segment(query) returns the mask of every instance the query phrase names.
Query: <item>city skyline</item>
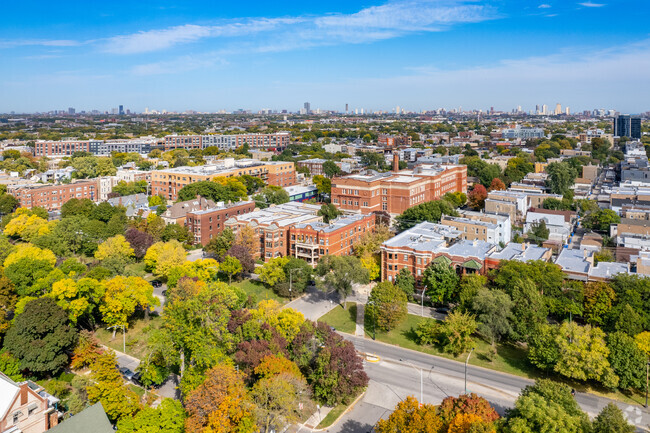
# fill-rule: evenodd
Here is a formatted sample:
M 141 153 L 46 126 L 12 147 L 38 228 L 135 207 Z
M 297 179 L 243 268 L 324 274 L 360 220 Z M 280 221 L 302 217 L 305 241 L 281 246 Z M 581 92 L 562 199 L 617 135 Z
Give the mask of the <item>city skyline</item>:
M 458 107 L 509 111 L 521 105 L 526 113 L 539 104 L 570 106 L 572 112 L 605 108 L 633 114 L 647 111 L 650 94 L 650 37 L 643 24 L 650 15 L 650 7 L 642 1 L 599 2 L 429 1 L 402 0 L 385 2 L 330 2 L 316 5 L 293 2 L 282 4 L 215 5 L 198 1 L 190 6 L 171 1 L 139 4 L 115 3 L 110 10 L 97 3 L 80 10 L 73 5 L 38 2 L 6 5 L 6 18 L 0 30 L 0 56 L 6 65 L 0 72 L 0 112 L 43 112 L 75 107 L 77 111 L 105 110 L 122 105 L 140 113 L 147 107 L 180 112 L 190 110 L 205 112 L 264 109 L 297 111 L 309 100 L 313 109 L 344 111 L 345 106 L 390 112 L 398 105 L 409 111 Z M 628 19 L 633 9 L 635 20 Z

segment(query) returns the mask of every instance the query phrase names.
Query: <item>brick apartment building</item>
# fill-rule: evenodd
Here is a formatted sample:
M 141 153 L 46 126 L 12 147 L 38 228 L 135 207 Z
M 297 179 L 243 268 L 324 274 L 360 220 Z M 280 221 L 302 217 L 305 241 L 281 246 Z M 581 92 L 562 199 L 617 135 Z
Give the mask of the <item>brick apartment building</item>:
M 412 146 L 412 138 L 407 135 L 380 135 L 378 138 L 378 142 L 380 146 L 388 147 L 401 146 Z
M 268 208 L 238 215 L 231 216 L 226 222 L 225 226 L 230 228 L 235 232 L 244 226 L 249 226 L 259 238 L 259 245 L 254 257 L 268 261 L 272 258 L 290 256 L 289 230 L 297 224 L 323 221 L 317 214 L 321 206 L 295 202 L 291 202 L 280 205 L 273 205 Z
M 151 195 L 161 195 L 170 200 L 176 200 L 179 192 L 184 186 L 201 181 L 209 181 L 221 177 L 235 177 L 245 175 L 249 175 L 261 178 L 268 184 L 282 187 L 296 185 L 296 179 L 294 162 L 265 162 L 249 159 L 236 160 L 229 158 L 215 164 L 191 167 L 180 167 L 153 171 L 151 177 Z
M 8 192 L 18 199 L 20 203 L 19 206 L 30 209 L 34 207 L 42 207 L 50 211 L 60 210 L 64 203 L 73 198 L 82 199 L 86 198 L 96 202 L 98 199 L 98 183 L 97 179 L 93 179 L 66 184 L 54 185 L 45 184 L 25 185 L 13 185 L 8 187 Z
M 461 231 L 449 226 L 427 222 L 423 222 L 410 229 L 405 231 L 383 243 L 381 247 L 381 281 L 394 281 L 401 268 L 407 268 L 414 276 L 416 280 L 420 282 L 427 267 L 433 263 L 440 263 L 454 268 L 458 274 L 478 273 L 484 274 L 490 269 L 497 268 L 501 260 L 516 260 L 525 262 L 531 260 L 550 260 L 552 254 L 549 249 L 526 244 L 509 243 L 501 250 L 497 244 L 480 240 L 463 240 Z
M 467 167 L 458 165 L 421 165 L 412 170 L 395 171 L 391 173 L 381 173 L 371 172 L 367 174 L 355 174 L 333 179 L 331 192 L 332 202 L 338 209 L 366 214 L 371 212 L 384 211 L 392 215 L 400 214 L 410 207 L 429 201 L 441 198 L 447 192 L 467 192 Z
M 255 203 L 251 201 L 245 201 L 231 204 L 218 203 L 215 207 L 203 210 L 188 212 L 186 216 L 186 225 L 189 231 L 194 237 L 193 243 L 205 246 L 215 237 L 221 234 L 225 227 L 225 223 L 229 218 L 255 211 Z
M 268 150 L 281 150 L 287 147 L 290 143 L 291 136 L 289 132 L 278 132 L 280 133 L 264 134 L 259 133 L 226 135 L 172 135 L 164 137 L 164 147 L 165 151 L 179 148 L 186 149 L 203 149 L 214 146 L 224 150 L 232 150 L 247 144 L 250 148 Z
M 295 162 L 297 167 L 303 167 L 309 169 L 310 175 L 314 176 L 317 175 L 324 175 L 323 169 L 323 165 L 327 160 L 320 158 L 314 158 Z
M 44 156 L 49 157 L 61 157 L 70 156 L 75 152 L 88 152 L 94 155 L 101 156 L 110 156 L 111 152 L 132 153 L 146 154 L 150 152 L 151 148 L 158 143 L 158 139 L 147 137 L 142 138 L 113 140 L 77 140 L 55 141 L 36 141 L 34 148 L 34 155 L 40 157 Z
M 369 214 L 367 215 L 351 215 L 338 218 L 328 224 L 321 221 L 297 224 L 290 229 L 290 254 L 295 257 L 303 259 L 312 266 L 316 266 L 320 257 L 324 255 L 352 255 L 354 243 L 360 239 L 363 234 L 374 229 L 375 225 L 375 215 Z

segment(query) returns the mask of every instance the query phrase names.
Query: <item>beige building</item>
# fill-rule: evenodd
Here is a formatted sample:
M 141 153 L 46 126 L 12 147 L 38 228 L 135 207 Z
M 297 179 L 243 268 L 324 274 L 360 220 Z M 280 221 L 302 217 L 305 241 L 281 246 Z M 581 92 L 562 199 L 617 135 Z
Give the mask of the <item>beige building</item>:
M 59 415 L 54 406 L 59 400 L 46 393 L 43 388 L 30 381 L 16 383 L 0 371 L 0 432 L 13 433 L 42 433 L 57 425 Z

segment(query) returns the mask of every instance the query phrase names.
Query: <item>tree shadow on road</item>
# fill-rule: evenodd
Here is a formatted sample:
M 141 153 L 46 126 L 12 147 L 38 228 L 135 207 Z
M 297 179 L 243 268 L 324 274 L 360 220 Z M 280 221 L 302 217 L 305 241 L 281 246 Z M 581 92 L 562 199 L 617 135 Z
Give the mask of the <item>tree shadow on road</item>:
M 341 426 L 340 433 L 368 433 L 372 432 L 373 426 L 369 424 L 365 423 L 361 423 L 357 421 L 353 420 L 348 420 Z

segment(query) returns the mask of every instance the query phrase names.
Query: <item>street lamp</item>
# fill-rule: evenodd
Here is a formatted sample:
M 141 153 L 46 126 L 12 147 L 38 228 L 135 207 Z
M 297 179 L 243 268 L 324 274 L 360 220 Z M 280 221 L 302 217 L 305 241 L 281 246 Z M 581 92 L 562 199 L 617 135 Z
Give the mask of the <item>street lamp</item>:
M 465 394 L 467 394 L 467 373 L 468 363 L 471 355 L 474 349 L 475 348 L 472 348 L 469 353 L 465 363 Z
M 644 407 L 647 408 L 648 406 L 648 390 L 650 371 L 650 362 L 649 360 L 646 364 L 646 390 L 645 403 Z
M 302 268 L 293 268 L 295 269 L 290 269 L 290 287 L 289 285 L 290 300 L 292 300 L 292 276 L 294 271 L 302 271 Z
M 420 405 L 424 405 L 423 398 L 423 370 L 424 369 L 415 367 L 410 361 L 401 359 L 399 360 L 407 363 L 417 371 L 419 371 L 420 375 Z
M 423 287 L 421 295 L 421 316 L 424 317 L 423 306 L 424 303 L 425 289 L 426 291 L 425 287 Z
M 373 332 L 373 340 L 377 339 L 376 338 L 375 327 L 375 323 L 376 321 L 374 308 L 371 309 L 372 313 Z M 367 306 L 371 306 L 370 305 L 374 307 L 374 301 L 371 300 L 367 302 Z

